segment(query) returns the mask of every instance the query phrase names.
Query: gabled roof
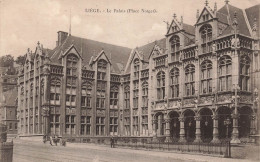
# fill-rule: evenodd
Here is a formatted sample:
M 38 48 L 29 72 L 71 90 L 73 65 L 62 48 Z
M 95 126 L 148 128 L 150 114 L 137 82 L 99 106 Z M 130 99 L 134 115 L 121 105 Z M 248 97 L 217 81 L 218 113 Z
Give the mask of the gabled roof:
M 230 19 L 229 25 L 232 26 L 232 23 L 234 19 L 234 14 L 236 11 L 237 15 L 238 29 L 238 33 L 241 34 L 248 36 L 250 36 L 251 35 L 247 25 L 246 22 L 246 18 L 244 17 L 243 10 L 233 6 L 229 4 L 227 4 L 222 7 L 222 8 L 217 11 L 218 12 L 217 16 L 220 16 L 222 14 L 227 16 L 228 18 L 227 20 Z M 226 31 L 224 30 L 222 35 L 224 35 L 224 33 L 229 33 L 230 35 L 230 31 Z M 223 21 L 226 21 L 221 17 L 217 17 L 219 18 Z M 227 28 L 226 30 L 231 30 L 231 28 Z
M 103 49 L 107 56 L 107 57 L 111 58 L 110 60 L 112 64 L 112 71 L 113 69 L 115 73 L 121 73 L 121 66 L 125 65 L 128 59 L 131 50 L 130 48 L 118 46 L 106 43 L 104 43 L 88 39 L 78 37 L 70 35 L 66 39 L 61 45 L 55 48 L 49 56 L 51 61 L 56 63 L 60 63 L 58 59 L 60 54 L 66 51 L 73 44 L 74 46 L 80 54 L 83 60 L 82 62 L 84 66 L 88 67 L 90 61 L 92 56 L 95 58 Z
M 195 27 L 192 25 L 187 24 L 183 23 L 183 29 L 184 29 L 186 33 L 193 35 L 195 35 Z
M 259 38 L 260 34 L 260 4 L 259 4 L 257 5 L 256 5 L 246 9 L 245 10 L 249 23 L 251 27 L 252 29 L 253 27 L 255 22 L 254 21 L 255 18 L 257 22 L 256 21 L 257 25 L 257 30 L 258 28 L 257 35 Z
M 159 47 L 165 51 L 166 49 L 166 38 L 164 38 L 153 42 L 140 47 L 139 46 L 137 50 L 140 51 L 138 52 L 143 54 L 144 61 L 148 62 L 149 61 L 149 57 L 154 48 L 155 45 L 159 46 Z

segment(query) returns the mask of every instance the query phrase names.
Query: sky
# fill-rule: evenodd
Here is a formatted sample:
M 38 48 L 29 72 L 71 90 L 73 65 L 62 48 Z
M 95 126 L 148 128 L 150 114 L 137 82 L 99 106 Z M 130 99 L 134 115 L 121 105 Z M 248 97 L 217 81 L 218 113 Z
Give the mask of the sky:
M 132 48 L 144 45 L 150 42 L 163 38 L 166 33 L 166 21 L 171 22 L 174 12 L 178 19 L 182 16 L 184 23 L 194 25 L 196 20 L 196 13 L 198 8 L 201 12 L 205 4 L 205 0 L 0 0 L 0 56 L 10 54 L 15 57 L 25 54 L 28 48 L 34 51 L 38 41 L 46 48 L 53 49 L 56 45 L 58 31 L 64 31 L 69 32 L 69 27 L 71 23 L 71 34 L 77 36 L 98 41 L 122 46 Z M 260 3 L 260 0 L 229 0 L 231 5 L 244 9 Z M 215 1 L 219 10 L 225 4 L 225 0 L 209 0 L 209 5 L 213 10 Z M 127 9 L 138 10 L 138 13 L 127 13 Z M 150 13 L 142 12 L 142 9 L 154 11 Z M 94 12 L 97 8 L 100 12 Z

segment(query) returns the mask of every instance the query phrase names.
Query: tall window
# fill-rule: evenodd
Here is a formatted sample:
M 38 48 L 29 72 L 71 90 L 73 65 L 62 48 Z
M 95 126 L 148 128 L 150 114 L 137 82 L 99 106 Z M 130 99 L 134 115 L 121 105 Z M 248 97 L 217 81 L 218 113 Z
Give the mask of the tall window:
M 118 87 L 117 86 L 113 86 L 110 91 L 110 108 L 116 108 L 117 110 L 118 106 Z
M 162 71 L 160 71 L 157 75 L 157 97 L 160 101 L 161 100 L 165 98 L 165 73 Z
M 201 92 L 204 94 L 211 93 L 212 91 L 212 62 L 208 60 L 206 60 L 202 62 L 201 67 Z
M 61 82 L 59 78 L 55 78 L 51 80 L 51 84 L 50 91 L 51 92 L 50 95 L 50 100 L 51 104 L 58 104 L 59 106 L 60 102 L 60 90 Z
M 232 79 L 231 71 L 232 61 L 230 57 L 228 56 L 224 56 L 220 58 L 219 63 L 219 89 L 220 91 L 224 91 L 231 90 L 232 84 L 231 77 Z
M 205 53 L 210 52 L 211 50 L 212 33 L 212 28 L 211 26 L 207 24 L 207 25 L 202 26 L 200 29 L 201 38 L 202 42 L 202 52 Z
M 117 135 L 118 133 L 118 111 L 112 111 L 114 110 L 111 111 L 110 109 L 110 135 Z
M 144 135 L 148 135 L 148 84 L 145 80 L 145 82 L 143 82 L 142 87 L 142 129 L 141 133 Z
M 124 123 L 125 135 L 130 135 L 130 87 L 127 85 L 124 89 L 124 102 L 125 100 L 124 104 L 125 108 L 124 113 Z
M 179 97 L 179 69 L 177 68 L 173 68 L 170 72 L 170 82 L 171 96 L 172 98 Z
M 134 61 L 134 79 L 139 79 L 139 75 L 140 63 L 139 59 L 136 58 Z
M 186 96 L 190 96 L 195 94 L 195 77 L 194 79 L 195 73 L 195 66 L 192 64 L 190 64 L 186 66 L 185 71 L 185 90 Z
M 82 95 L 81 98 L 81 106 L 84 107 L 91 108 L 91 98 L 92 84 L 89 82 L 85 83 L 83 83 L 81 91 L 82 92 L 81 95 Z
M 105 135 L 105 117 L 96 117 L 96 135 Z
M 67 66 L 66 64 L 67 70 L 67 75 L 70 76 L 76 76 L 77 74 L 76 72 L 77 68 L 77 64 L 78 60 L 77 56 L 73 54 L 69 54 L 67 58 Z
M 249 90 L 250 86 L 249 88 L 250 80 L 250 60 L 248 56 L 242 56 L 240 62 L 240 84 L 241 90 L 245 91 L 249 91 L 250 89 Z
M 105 80 L 107 67 L 107 62 L 104 60 L 102 59 L 98 61 L 98 66 L 97 79 L 100 80 Z
M 178 36 L 174 36 L 170 39 L 171 51 L 172 61 L 175 62 L 173 61 L 178 61 L 179 59 L 179 52 L 180 42 L 180 38 Z
M 81 129 L 80 133 L 81 131 L 81 135 L 90 135 L 91 133 L 91 116 L 81 116 Z

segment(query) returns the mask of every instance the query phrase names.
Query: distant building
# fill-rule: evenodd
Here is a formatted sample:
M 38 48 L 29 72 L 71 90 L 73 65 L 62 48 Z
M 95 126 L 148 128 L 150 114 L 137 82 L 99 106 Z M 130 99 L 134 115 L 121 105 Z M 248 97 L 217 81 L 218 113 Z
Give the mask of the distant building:
M 259 82 L 260 63 L 259 48 L 260 4 L 244 10 L 234 7 L 227 2 L 219 11 L 216 4 L 213 10 L 206 4 L 202 11 L 197 13 L 197 20 L 194 26 L 186 24 L 174 14 L 172 22 L 168 24 L 165 38 L 134 49 L 122 47 L 73 36 L 65 32 L 59 31 L 57 45 L 53 50 L 46 50 L 38 43 L 35 53 L 28 50 L 24 66 L 19 73 L 18 86 L 19 133 L 23 135 L 34 134 L 54 134 L 62 136 L 93 137 L 113 136 L 164 137 L 167 141 L 172 140 L 188 141 L 187 140 L 219 142 L 220 139 L 226 138 L 226 127 L 223 122 L 228 118 L 231 120 L 229 136 L 232 143 L 238 143 L 242 140 L 249 142 L 254 142 L 252 136 L 260 129 L 256 119 L 259 107 L 258 96 L 260 87 Z
M 0 121 L 1 123 L 6 125 L 7 127 L 7 134 L 17 134 L 18 130 L 17 110 L 17 88 L 13 88 L 13 89 L 6 91 L 1 94 L 0 103 Z

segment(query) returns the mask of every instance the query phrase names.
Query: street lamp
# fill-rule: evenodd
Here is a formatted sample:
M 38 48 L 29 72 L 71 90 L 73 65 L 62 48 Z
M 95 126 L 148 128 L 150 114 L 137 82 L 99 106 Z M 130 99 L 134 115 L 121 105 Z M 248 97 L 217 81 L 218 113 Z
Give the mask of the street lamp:
M 224 120 L 224 124 L 226 127 L 227 131 L 226 132 L 226 136 L 227 144 L 225 157 L 231 157 L 230 142 L 228 139 L 228 133 L 229 129 L 228 131 L 229 126 L 231 123 L 230 119 L 228 117 Z
M 224 120 L 224 124 L 226 127 L 226 138 L 228 141 L 228 130 L 229 126 L 231 123 L 230 119 L 228 117 Z

